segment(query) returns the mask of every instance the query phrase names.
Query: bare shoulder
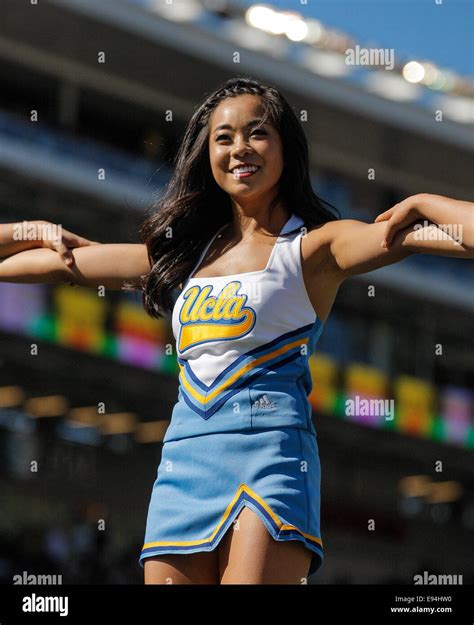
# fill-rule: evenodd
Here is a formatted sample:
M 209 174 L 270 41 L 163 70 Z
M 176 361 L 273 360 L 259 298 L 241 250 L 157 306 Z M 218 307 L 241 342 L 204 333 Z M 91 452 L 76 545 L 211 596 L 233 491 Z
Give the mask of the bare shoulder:
M 353 220 L 338 220 L 327 222 L 314 228 L 303 235 L 301 246 L 302 262 L 310 268 L 320 267 L 324 266 L 328 270 L 334 261 L 331 247 L 338 235 L 347 230 L 350 225 L 348 222 L 354 223 Z
M 346 237 L 356 236 L 360 233 L 360 229 L 368 226 L 367 223 L 352 219 L 338 219 L 340 220 L 331 221 L 316 227 L 303 236 L 302 251 L 302 256 L 304 261 L 312 265 L 312 261 L 318 265 L 323 261 L 327 263 L 334 261 L 334 257 L 333 252 L 335 243 L 346 239 Z

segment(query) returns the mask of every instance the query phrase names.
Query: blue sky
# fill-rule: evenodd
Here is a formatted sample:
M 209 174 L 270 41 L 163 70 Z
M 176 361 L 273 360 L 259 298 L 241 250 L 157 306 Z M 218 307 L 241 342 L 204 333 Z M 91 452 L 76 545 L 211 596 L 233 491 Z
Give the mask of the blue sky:
M 462 74 L 474 76 L 474 0 L 444 0 L 440 6 L 433 0 L 307 0 L 307 5 L 302 5 L 299 0 L 262 0 L 262 3 L 271 4 L 283 9 L 297 11 L 306 16 L 310 16 L 320 20 L 327 26 L 348 33 L 362 45 L 395 49 L 395 54 L 402 58 L 409 57 L 419 60 L 429 60 L 444 68 L 452 69 Z M 256 4 L 259 0 L 243 0 L 249 4 Z

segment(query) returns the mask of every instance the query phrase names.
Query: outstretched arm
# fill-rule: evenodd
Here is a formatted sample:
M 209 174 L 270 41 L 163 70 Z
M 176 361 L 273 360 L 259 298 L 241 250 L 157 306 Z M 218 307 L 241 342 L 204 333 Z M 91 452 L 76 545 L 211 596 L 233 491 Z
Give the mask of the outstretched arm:
M 432 237 L 417 237 L 417 251 L 425 252 L 443 253 L 447 251 L 450 256 L 474 256 L 474 202 L 457 200 L 443 196 L 431 194 L 419 194 L 405 199 L 377 217 L 375 222 L 385 222 L 385 244 L 389 246 L 397 232 L 416 222 L 421 222 L 418 228 L 425 227 L 432 228 L 426 232 Z M 430 238 L 436 241 L 438 233 L 433 228 L 438 228 L 444 235 L 443 239 L 453 244 L 448 246 L 438 246 L 430 243 Z
M 324 236 L 333 266 L 341 279 L 353 275 L 362 274 L 399 261 L 414 253 L 428 253 L 455 257 L 474 258 L 474 204 L 426 194 L 409 197 L 378 217 L 375 223 L 369 224 L 354 220 L 342 220 L 325 224 Z
M 55 250 L 67 264 L 71 264 L 73 261 L 70 248 L 82 247 L 95 244 L 97 243 L 77 235 L 65 229 L 60 225 L 42 220 L 35 220 L 29 221 L 25 220 L 21 222 L 0 224 L 0 259 L 4 258 L 25 250 L 44 247 L 50 249 Z
M 121 290 L 123 282 L 135 279 L 150 272 L 150 267 L 146 245 L 140 244 L 97 244 L 70 250 L 74 261 L 71 265 L 65 264 L 58 253 L 50 249 L 32 249 L 20 252 L 0 261 L 0 281 L 24 283 L 71 283 L 84 286 L 103 286 L 110 289 Z

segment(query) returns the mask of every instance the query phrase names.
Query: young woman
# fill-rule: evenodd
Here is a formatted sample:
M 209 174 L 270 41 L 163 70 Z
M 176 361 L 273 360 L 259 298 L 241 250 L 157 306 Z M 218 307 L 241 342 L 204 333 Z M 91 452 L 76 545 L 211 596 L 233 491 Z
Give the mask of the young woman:
M 247 78 L 234 78 L 210 95 L 193 115 L 178 152 L 166 195 L 142 229 L 144 244 L 95 244 L 66 232 L 62 247 L 40 240 L 34 250 L 30 241 L 12 243 L 13 223 L 0 226 L 0 281 L 42 282 L 143 289 L 145 310 L 157 317 L 171 312 L 180 370 L 178 399 L 164 441 L 162 456 L 150 502 L 144 546 L 140 557 L 147 583 L 300 583 L 319 568 L 324 554 L 319 525 L 320 503 L 320 467 L 316 433 L 307 396 L 312 388 L 308 360 L 330 312 L 339 287 L 346 278 L 382 267 L 418 252 L 472 258 L 474 254 L 473 203 L 423 193 L 407 198 L 368 224 L 353 220 L 338 220 L 310 188 L 307 139 L 290 106 L 277 89 Z

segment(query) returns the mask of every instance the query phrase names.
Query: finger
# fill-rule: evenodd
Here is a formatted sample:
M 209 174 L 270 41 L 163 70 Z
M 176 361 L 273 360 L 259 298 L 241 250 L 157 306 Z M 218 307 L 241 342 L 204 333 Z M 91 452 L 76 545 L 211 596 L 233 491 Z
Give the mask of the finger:
M 389 220 L 392 215 L 394 211 L 394 206 L 386 211 L 380 214 L 375 218 L 374 222 L 379 222 Z
M 74 264 L 74 258 L 70 249 L 68 249 L 68 248 L 64 242 L 63 243 L 57 244 L 54 248 L 60 256 L 65 264 L 70 265 Z
M 399 223 L 392 221 L 394 220 L 389 220 L 386 227 L 385 232 L 384 241 L 382 242 L 382 246 L 385 247 L 389 247 L 392 241 L 394 235 L 397 230 L 398 224 Z
M 397 214 L 399 215 L 395 215 L 388 221 L 385 233 L 385 247 L 388 247 L 392 242 L 397 232 L 403 228 L 408 224 L 408 220 L 406 215 Z
M 93 242 L 83 237 L 73 235 L 63 236 L 63 241 L 67 247 L 71 248 L 88 246 L 94 244 Z
M 401 203 L 396 203 L 388 209 L 379 215 L 377 216 L 376 221 L 384 221 L 394 216 L 394 214 L 401 210 Z
M 79 246 L 87 246 L 92 245 L 99 244 L 99 242 L 90 240 L 82 237 L 78 237 L 79 242 Z

